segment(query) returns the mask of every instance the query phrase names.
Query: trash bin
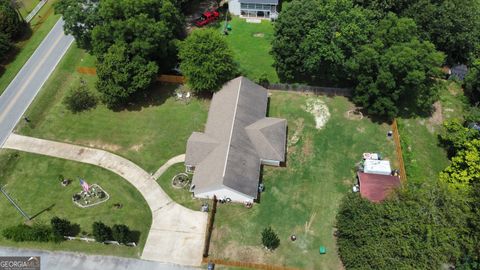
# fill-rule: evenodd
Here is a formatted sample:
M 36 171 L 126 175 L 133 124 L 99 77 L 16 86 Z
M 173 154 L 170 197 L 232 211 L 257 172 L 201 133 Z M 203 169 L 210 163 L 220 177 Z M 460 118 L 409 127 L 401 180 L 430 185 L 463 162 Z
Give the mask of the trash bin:
M 232 27 L 229 23 L 227 26 L 227 30 L 230 31 L 232 30 Z
M 216 265 L 212 262 L 209 262 L 208 264 L 208 268 L 206 269 L 210 270 L 214 270 L 215 266 Z
M 320 254 L 326 254 L 326 248 L 324 246 L 320 246 L 319 251 Z

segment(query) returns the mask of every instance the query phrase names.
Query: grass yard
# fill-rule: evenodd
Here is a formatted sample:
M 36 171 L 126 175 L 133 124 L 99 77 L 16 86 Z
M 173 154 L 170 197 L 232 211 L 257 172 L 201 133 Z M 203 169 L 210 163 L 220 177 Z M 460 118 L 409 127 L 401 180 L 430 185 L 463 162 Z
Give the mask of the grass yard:
M 448 166 L 449 162 L 446 152 L 442 147 L 438 145 L 438 135 L 441 131 L 443 121 L 454 118 L 463 118 L 463 102 L 462 104 L 463 93 L 461 87 L 456 82 L 446 81 L 446 87 L 440 92 L 440 101 L 436 104 L 437 111 L 429 118 L 421 118 L 399 119 L 399 130 L 402 143 L 403 154 L 409 183 L 419 183 L 425 181 L 437 181 L 438 173 Z
M 17 1 L 20 13 L 24 18 L 32 11 L 39 2 L 39 0 L 20 0 L 22 1 Z
M 176 202 L 186 207 L 196 211 L 200 211 L 202 204 L 202 200 L 196 199 L 192 199 L 192 195 L 189 191 L 189 185 L 182 189 L 177 189 L 172 186 L 172 178 L 176 175 L 180 173 L 185 173 L 185 167 L 184 163 L 179 163 L 172 166 L 168 169 L 162 175 L 157 181 L 164 191 Z
M 66 241 L 61 243 L 15 242 L 7 240 L 0 236 L 0 245 L 27 248 L 33 248 L 53 250 L 63 250 L 131 257 L 140 257 L 151 223 L 151 214 L 147 204 L 139 192 L 124 179 L 108 171 L 95 166 L 32 154 L 8 150 L 0 150 L 0 183 L 29 216 L 39 215 L 32 220 L 39 223 L 48 224 L 53 216 L 60 216 L 80 225 L 82 231 L 90 233 L 93 221 L 101 221 L 111 226 L 115 224 L 125 224 L 132 229 L 140 232 L 140 241 L 138 247 L 110 246 L 98 243 L 88 243 L 77 241 Z M 72 201 L 72 195 L 82 190 L 77 177 L 82 177 L 90 184 L 99 184 L 110 196 L 109 200 L 99 205 L 83 209 L 76 206 Z M 13 225 L 21 224 L 25 220 L 1 193 L 0 196 L 0 215 L 3 219 L 0 223 L 0 230 Z M 60 184 L 59 175 L 73 180 L 71 184 L 65 187 Z M 124 207 L 115 210 L 114 203 L 121 203 Z
M 5 65 L 0 64 L 0 93 L 1 95 L 6 88 L 30 57 L 53 27 L 60 17 L 60 15 L 55 15 L 53 5 L 59 0 L 51 0 L 46 3 L 39 12 L 37 16 L 31 21 L 31 35 L 24 40 L 18 42 L 15 44 L 16 50 Z
M 241 73 L 252 80 L 257 81 L 264 73 L 272 84 L 280 81 L 273 66 L 274 61 L 272 55 L 270 55 L 271 45 L 273 38 L 273 26 L 270 21 L 264 20 L 259 24 L 255 23 L 247 23 L 246 20 L 236 17 L 232 17 L 232 21 L 228 22 L 232 26 L 232 30 L 226 38 L 234 53 L 234 57 L 239 65 Z M 220 28 L 223 32 L 224 23 L 220 23 Z
M 76 66 L 94 66 L 95 59 L 73 45 L 45 85 L 26 114 L 31 120 L 30 125 L 23 122 L 17 126 L 17 132 L 26 135 L 53 140 L 62 141 L 104 149 L 128 158 L 150 172 L 154 172 L 165 162 L 172 157 L 184 153 L 187 139 L 193 131 L 202 130 L 207 116 L 209 100 L 192 98 L 188 102 L 175 100 L 173 92 L 178 85 L 156 85 L 147 95 L 138 97 L 128 108 L 121 111 L 111 111 L 101 104 L 89 111 L 74 114 L 67 110 L 62 100 L 71 87 L 79 83 L 81 75 L 76 72 Z M 85 75 L 83 77 L 94 91 L 95 76 Z
M 256 204 L 252 209 L 247 209 L 240 205 L 219 205 L 215 221 L 215 225 L 210 252 L 212 257 L 238 261 L 245 261 L 295 267 L 302 269 L 342 269 L 342 264 L 337 254 L 334 235 L 335 219 L 341 198 L 350 191 L 355 177 L 354 166 L 361 158 L 363 152 L 381 152 L 384 157 L 393 161 L 393 167 L 397 167 L 393 141 L 386 138 L 386 134 L 390 127 L 386 124 L 379 125 L 366 118 L 360 120 L 349 119 L 345 113 L 355 106 L 343 97 L 323 97 L 309 96 L 297 93 L 273 92 L 270 101 L 269 115 L 288 119 L 288 146 L 287 164 L 286 168 L 264 167 L 263 179 L 266 189 L 262 194 L 260 204 Z M 304 109 L 307 102 L 310 98 L 322 100 L 328 106 L 331 117 L 322 129 L 316 129 L 314 117 Z M 279 248 L 273 252 L 266 251 L 261 245 L 261 230 L 271 225 L 281 240 Z M 320 245 L 327 247 L 327 254 L 321 256 L 318 251 Z M 294 233 L 297 237 L 297 241 L 293 242 L 288 239 Z

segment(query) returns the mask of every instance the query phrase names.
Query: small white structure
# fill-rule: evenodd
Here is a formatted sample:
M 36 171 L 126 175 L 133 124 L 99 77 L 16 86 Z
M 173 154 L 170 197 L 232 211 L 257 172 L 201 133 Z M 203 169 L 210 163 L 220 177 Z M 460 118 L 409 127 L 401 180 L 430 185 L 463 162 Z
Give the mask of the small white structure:
M 229 0 L 229 11 L 233 14 L 239 16 L 243 18 L 253 18 L 276 19 L 278 16 L 277 8 L 279 3 L 278 0 Z
M 387 160 L 378 160 L 366 159 L 364 163 L 364 173 L 376 174 L 385 175 L 391 175 L 391 169 L 390 162 Z

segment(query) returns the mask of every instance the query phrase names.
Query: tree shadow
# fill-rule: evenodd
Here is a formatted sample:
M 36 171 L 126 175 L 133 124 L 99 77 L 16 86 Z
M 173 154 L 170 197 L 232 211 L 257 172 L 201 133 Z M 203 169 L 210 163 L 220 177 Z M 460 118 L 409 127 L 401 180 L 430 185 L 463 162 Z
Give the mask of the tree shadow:
M 69 236 L 77 236 L 80 232 L 81 230 L 80 225 L 75 223 L 76 224 L 71 224 L 70 228 L 69 229 L 71 235 Z
M 51 205 L 44 209 L 40 211 L 34 215 L 30 217 L 30 220 L 33 220 L 34 219 L 43 213 L 49 211 L 53 209 L 53 208 L 56 204 L 55 203 Z
M 140 238 L 141 232 L 136 230 L 133 230 L 129 232 L 129 234 L 128 238 L 130 242 L 134 242 L 138 245 Z
M 130 111 L 139 111 L 145 108 L 162 105 L 169 98 L 174 96 L 175 90 L 179 88 L 181 85 L 173 84 L 164 84 L 157 82 L 150 87 L 144 91 L 140 91 L 136 93 L 129 97 L 129 101 L 127 104 L 113 108 L 114 111 L 121 111 L 125 110 Z

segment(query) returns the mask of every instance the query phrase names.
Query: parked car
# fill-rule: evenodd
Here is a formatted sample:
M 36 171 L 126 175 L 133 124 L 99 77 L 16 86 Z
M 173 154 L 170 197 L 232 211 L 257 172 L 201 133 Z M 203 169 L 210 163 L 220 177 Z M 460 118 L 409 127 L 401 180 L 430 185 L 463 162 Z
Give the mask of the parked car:
M 216 10 L 212 10 L 214 11 L 207 11 L 202 14 L 200 18 L 195 21 L 195 25 L 199 27 L 205 26 L 206 25 L 220 18 L 220 13 Z

